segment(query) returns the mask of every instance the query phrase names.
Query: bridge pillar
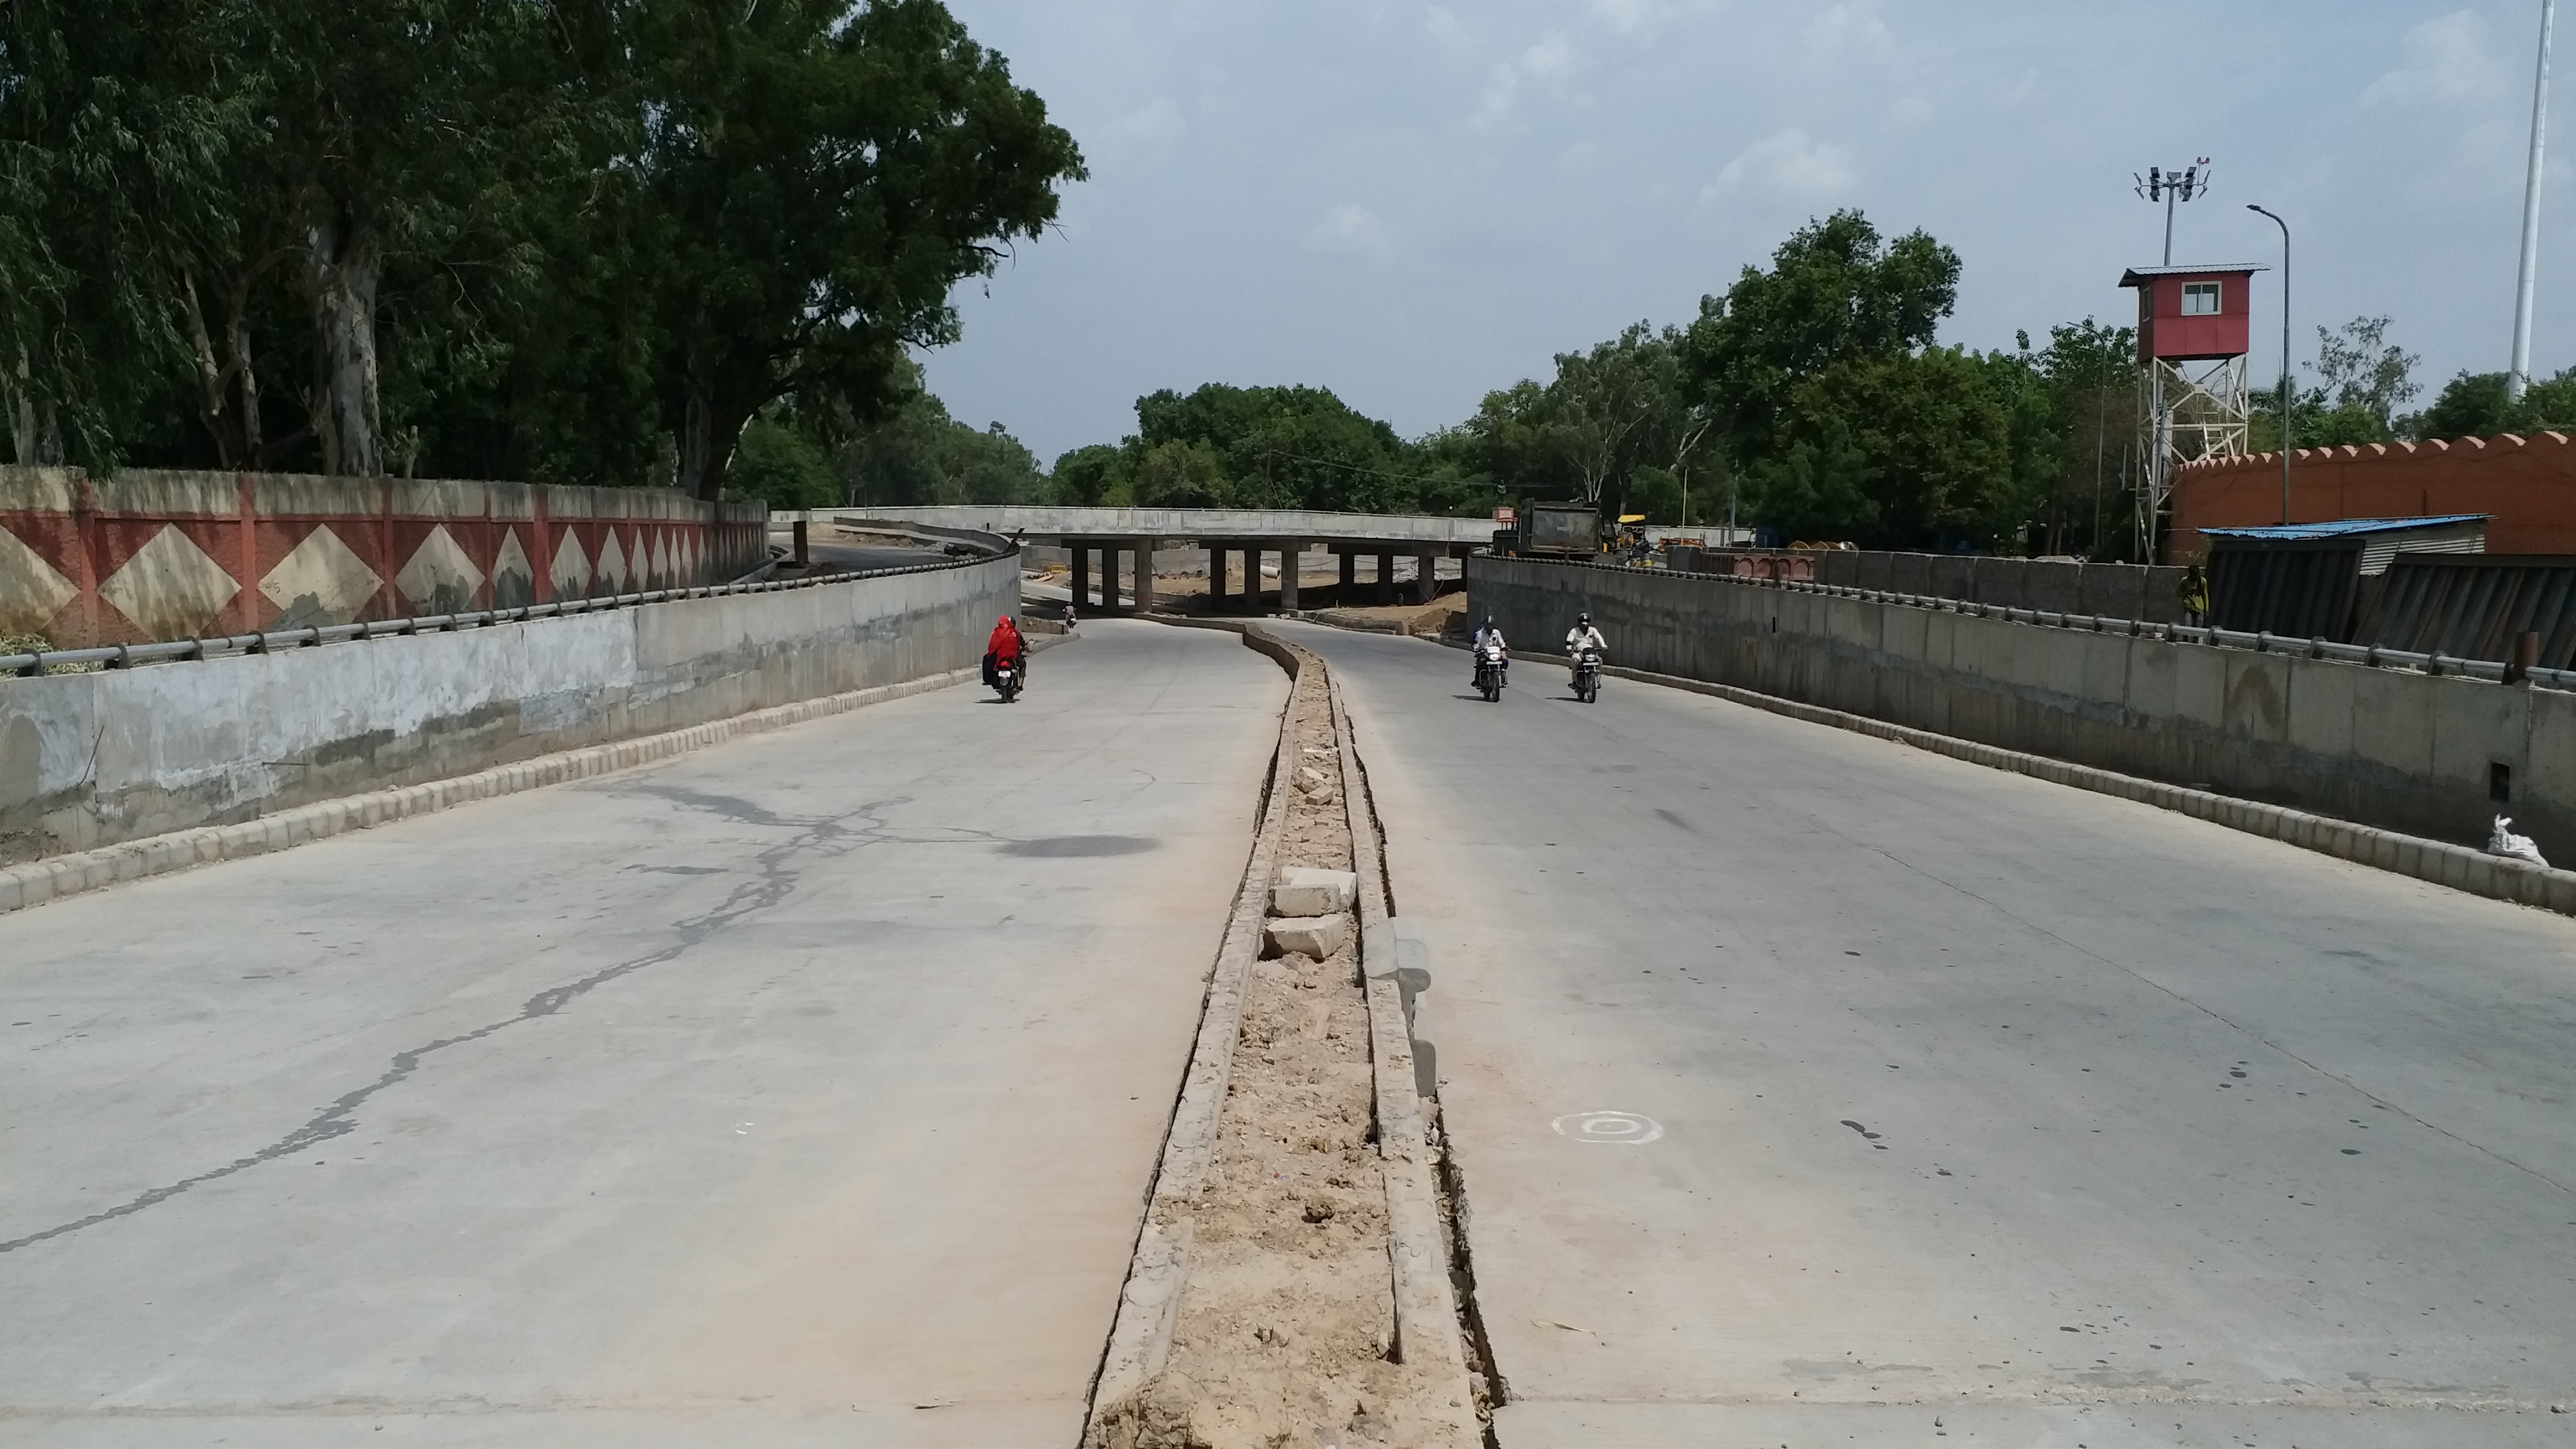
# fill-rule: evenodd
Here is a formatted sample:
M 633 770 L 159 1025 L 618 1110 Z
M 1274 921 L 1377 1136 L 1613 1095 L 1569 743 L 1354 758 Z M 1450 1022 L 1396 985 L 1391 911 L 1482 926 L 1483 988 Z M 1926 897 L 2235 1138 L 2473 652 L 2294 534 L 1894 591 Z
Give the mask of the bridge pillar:
M 1376 584 L 1372 602 L 1383 605 L 1390 605 L 1397 602 L 1394 562 L 1395 554 L 1389 551 L 1381 551 L 1376 554 Z
M 1349 608 L 1357 599 L 1356 575 L 1357 553 L 1346 547 L 1338 550 L 1339 583 L 1336 595 L 1336 605 Z
M 1304 545 L 1299 539 L 1282 542 L 1280 554 L 1280 606 L 1283 612 L 1295 612 L 1300 608 L 1298 570 Z
M 1226 560 L 1225 551 L 1219 547 L 1212 546 L 1208 548 L 1209 607 L 1210 613 L 1222 611 L 1226 582 Z
M 1069 540 L 1072 602 L 1080 609 L 1086 610 L 1091 607 L 1089 592 L 1089 546 L 1080 540 Z
M 1133 600 L 1135 611 L 1141 614 L 1152 612 L 1154 593 L 1154 550 L 1157 540 L 1150 538 L 1138 538 L 1134 543 L 1137 556 L 1137 567 Z
M 1417 570 L 1416 591 L 1417 601 L 1426 605 L 1434 601 L 1437 595 L 1437 581 L 1436 556 L 1427 552 L 1416 554 Z

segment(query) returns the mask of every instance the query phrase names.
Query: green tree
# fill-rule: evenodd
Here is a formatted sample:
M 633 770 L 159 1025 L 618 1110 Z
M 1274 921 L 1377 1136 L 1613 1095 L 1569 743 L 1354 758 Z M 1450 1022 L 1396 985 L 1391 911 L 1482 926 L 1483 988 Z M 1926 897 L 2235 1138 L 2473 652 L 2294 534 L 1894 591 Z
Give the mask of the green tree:
M 2035 502 L 2062 459 L 2040 359 L 2029 352 L 1984 356 L 1932 345 L 1935 329 L 1953 307 L 1961 263 L 1955 253 L 1918 230 L 1888 243 L 1858 212 L 1844 211 L 1800 229 L 1776 250 L 1770 271 L 1748 268 L 1723 297 L 1704 297 L 1700 317 L 1681 338 L 1681 373 L 1705 401 L 1738 470 L 1757 520 L 1797 535 L 1844 537 L 1880 545 L 1953 547 L 2019 540 Z
M 1803 387 L 1833 366 L 1913 352 L 1931 344 L 1937 325 L 1953 311 L 1961 263 L 1955 253 L 1918 229 L 1888 244 L 1858 211 L 1844 210 L 1799 229 L 1775 251 L 1770 271 L 1747 267 L 1723 297 L 1703 297 L 1700 315 L 1681 341 L 1684 372 L 1715 408 L 1721 428 L 1739 458 L 1768 458 L 1773 438 Z
M 1125 452 L 1115 445 L 1091 444 L 1060 455 L 1050 472 L 1049 493 L 1052 501 L 1061 504 L 1084 506 L 1104 506 L 1116 495 L 1132 498 L 1132 467 Z
M 729 476 L 729 488 L 735 497 L 762 500 L 771 510 L 798 510 L 834 507 L 842 501 L 829 454 L 803 430 L 773 416 L 763 416 L 746 425 Z
M 1014 239 L 1035 237 L 1057 214 L 1059 185 L 1086 175 L 1077 148 L 1035 95 L 1013 84 L 1004 60 L 980 47 L 936 0 L 872 0 L 852 13 L 842 0 L 780 0 L 735 11 L 692 0 L 640 0 L 634 30 L 642 125 L 633 165 L 642 266 L 625 293 L 636 305 L 658 305 L 662 421 L 677 439 L 680 484 L 703 497 L 718 497 L 737 433 L 763 404 L 785 395 L 837 399 L 865 417 L 895 402 L 904 350 L 953 341 L 958 321 L 948 298 L 958 280 L 989 274 Z

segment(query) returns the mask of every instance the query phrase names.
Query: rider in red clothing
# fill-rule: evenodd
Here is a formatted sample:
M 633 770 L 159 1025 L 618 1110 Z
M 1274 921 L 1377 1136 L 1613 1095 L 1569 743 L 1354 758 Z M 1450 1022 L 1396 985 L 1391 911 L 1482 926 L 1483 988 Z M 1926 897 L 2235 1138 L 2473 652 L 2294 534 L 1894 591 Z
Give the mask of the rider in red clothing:
M 988 686 L 995 681 L 997 669 L 1006 664 L 1024 669 L 1025 645 L 1014 620 L 1008 614 L 1000 617 L 988 640 L 988 647 L 984 662 L 984 678 Z

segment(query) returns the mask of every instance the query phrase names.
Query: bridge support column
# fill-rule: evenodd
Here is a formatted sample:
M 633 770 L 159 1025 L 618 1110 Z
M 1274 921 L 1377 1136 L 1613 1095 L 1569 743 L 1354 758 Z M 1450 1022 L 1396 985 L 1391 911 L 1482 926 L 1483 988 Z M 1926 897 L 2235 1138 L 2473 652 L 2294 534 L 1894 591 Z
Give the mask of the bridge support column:
M 1280 554 L 1280 607 L 1283 612 L 1296 612 L 1300 607 L 1298 572 L 1303 550 L 1303 541 L 1289 540 L 1282 543 Z
M 1376 554 L 1376 584 L 1372 601 L 1383 606 L 1397 603 L 1394 561 L 1396 556 L 1391 552 L 1381 551 Z
M 1436 556 L 1427 552 L 1416 554 L 1417 571 L 1416 588 L 1417 602 L 1428 604 L 1436 600 L 1437 590 Z
M 1357 553 L 1349 548 L 1338 549 L 1339 582 L 1335 600 L 1337 606 L 1348 607 L 1355 603 L 1357 598 Z
M 1089 563 L 1090 551 L 1087 543 L 1077 540 L 1069 541 L 1071 573 L 1071 601 L 1078 609 L 1087 610 L 1091 607 L 1089 593 Z
M 1208 549 L 1209 611 L 1213 613 L 1222 611 L 1226 585 L 1226 555 L 1222 548 L 1212 546 Z
M 1135 611 L 1141 614 L 1152 612 L 1154 596 L 1154 551 L 1157 540 L 1150 538 L 1138 538 L 1134 543 L 1137 556 L 1137 566 L 1133 599 Z

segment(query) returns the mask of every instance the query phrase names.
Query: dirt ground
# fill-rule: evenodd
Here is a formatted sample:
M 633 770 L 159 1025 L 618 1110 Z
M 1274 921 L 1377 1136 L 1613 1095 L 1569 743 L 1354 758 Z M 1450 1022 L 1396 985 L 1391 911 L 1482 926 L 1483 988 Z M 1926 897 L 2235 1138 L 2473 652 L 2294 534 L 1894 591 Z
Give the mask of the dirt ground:
M 1181 1213 L 1195 1229 L 1172 1352 L 1163 1373 L 1133 1403 L 1104 1410 L 1092 1440 L 1101 1449 L 1300 1449 L 1422 1442 L 1412 1428 L 1446 1387 L 1389 1358 L 1394 1322 L 1384 1187 L 1374 1144 L 1369 1022 L 1358 975 L 1355 939 L 1325 961 L 1294 955 L 1258 961 L 1253 967 L 1212 1171 Z M 1292 700 L 1300 759 L 1279 864 L 1352 869 L 1351 845 L 1322 667 L 1310 662 Z

